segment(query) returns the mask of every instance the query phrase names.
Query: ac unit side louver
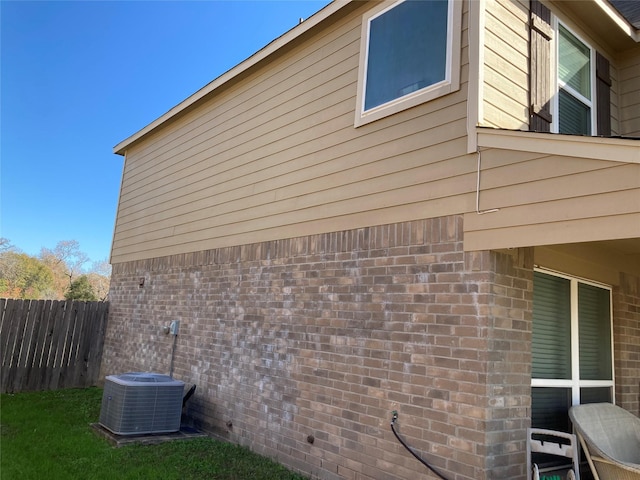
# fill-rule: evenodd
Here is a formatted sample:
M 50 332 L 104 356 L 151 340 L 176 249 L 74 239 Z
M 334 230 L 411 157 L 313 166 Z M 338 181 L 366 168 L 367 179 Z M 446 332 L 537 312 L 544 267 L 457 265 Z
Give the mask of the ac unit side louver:
M 166 375 L 147 372 L 132 372 L 117 375 L 106 376 L 99 422 L 105 428 L 118 435 L 133 435 L 157 433 L 168 433 L 178 431 L 180 427 L 184 382 L 176 380 Z

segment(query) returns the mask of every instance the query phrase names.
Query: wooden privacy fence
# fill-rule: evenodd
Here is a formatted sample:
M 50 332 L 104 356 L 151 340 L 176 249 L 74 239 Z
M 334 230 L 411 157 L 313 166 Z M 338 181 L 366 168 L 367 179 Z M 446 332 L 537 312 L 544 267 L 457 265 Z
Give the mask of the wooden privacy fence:
M 87 387 L 96 384 L 98 379 L 108 312 L 108 302 L 0 299 L 0 352 L 1 360 L 0 381 L 1 393 Z

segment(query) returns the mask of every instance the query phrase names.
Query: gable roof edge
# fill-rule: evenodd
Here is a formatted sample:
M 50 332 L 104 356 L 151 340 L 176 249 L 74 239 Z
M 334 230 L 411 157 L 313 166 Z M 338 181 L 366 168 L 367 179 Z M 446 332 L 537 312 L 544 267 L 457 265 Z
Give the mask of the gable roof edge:
M 113 153 L 124 156 L 128 147 L 157 129 L 172 118 L 193 106 L 218 88 L 251 68 L 283 47 L 310 30 L 351 2 L 353 0 L 333 0 L 332 2 L 299 24 L 278 37 L 246 59 L 221 75 L 194 93 L 149 124 L 113 147 Z
M 610 0 L 596 0 L 595 1 L 605 13 L 608 16 L 617 24 L 620 29 L 634 41 L 637 43 L 640 42 L 640 33 L 633 23 L 631 19 L 624 16 Z

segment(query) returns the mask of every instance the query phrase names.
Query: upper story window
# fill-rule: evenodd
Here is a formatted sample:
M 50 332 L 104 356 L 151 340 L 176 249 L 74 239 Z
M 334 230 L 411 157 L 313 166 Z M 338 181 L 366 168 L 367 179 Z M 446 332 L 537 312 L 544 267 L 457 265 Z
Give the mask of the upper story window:
M 539 0 L 530 0 L 530 39 L 529 43 L 530 101 L 530 112 L 529 129 L 533 131 L 569 134 L 610 136 L 612 132 L 611 117 L 611 82 L 609 61 L 602 53 L 597 51 L 576 33 L 572 31 L 563 23 Z
M 594 54 L 592 49 L 562 24 L 558 22 L 557 37 L 557 74 L 558 92 L 556 105 L 555 128 L 558 133 L 592 135 L 592 130 L 594 109 L 592 100 L 594 96 L 593 87 L 595 75 L 593 58 Z
M 362 38 L 356 119 L 356 126 L 375 120 L 457 90 L 459 86 L 460 27 L 461 6 L 458 0 L 402 0 L 391 3 L 386 2 L 363 17 Z

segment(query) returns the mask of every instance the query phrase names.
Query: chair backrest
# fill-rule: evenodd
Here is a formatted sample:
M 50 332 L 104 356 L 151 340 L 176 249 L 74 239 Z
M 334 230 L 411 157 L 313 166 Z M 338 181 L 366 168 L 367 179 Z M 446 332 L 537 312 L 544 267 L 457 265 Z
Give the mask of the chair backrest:
M 590 453 L 597 453 L 618 461 L 627 463 L 640 464 L 640 419 L 629 412 L 615 405 L 608 403 L 597 403 L 574 406 L 570 410 L 570 417 L 576 429 L 591 449 L 597 450 Z

